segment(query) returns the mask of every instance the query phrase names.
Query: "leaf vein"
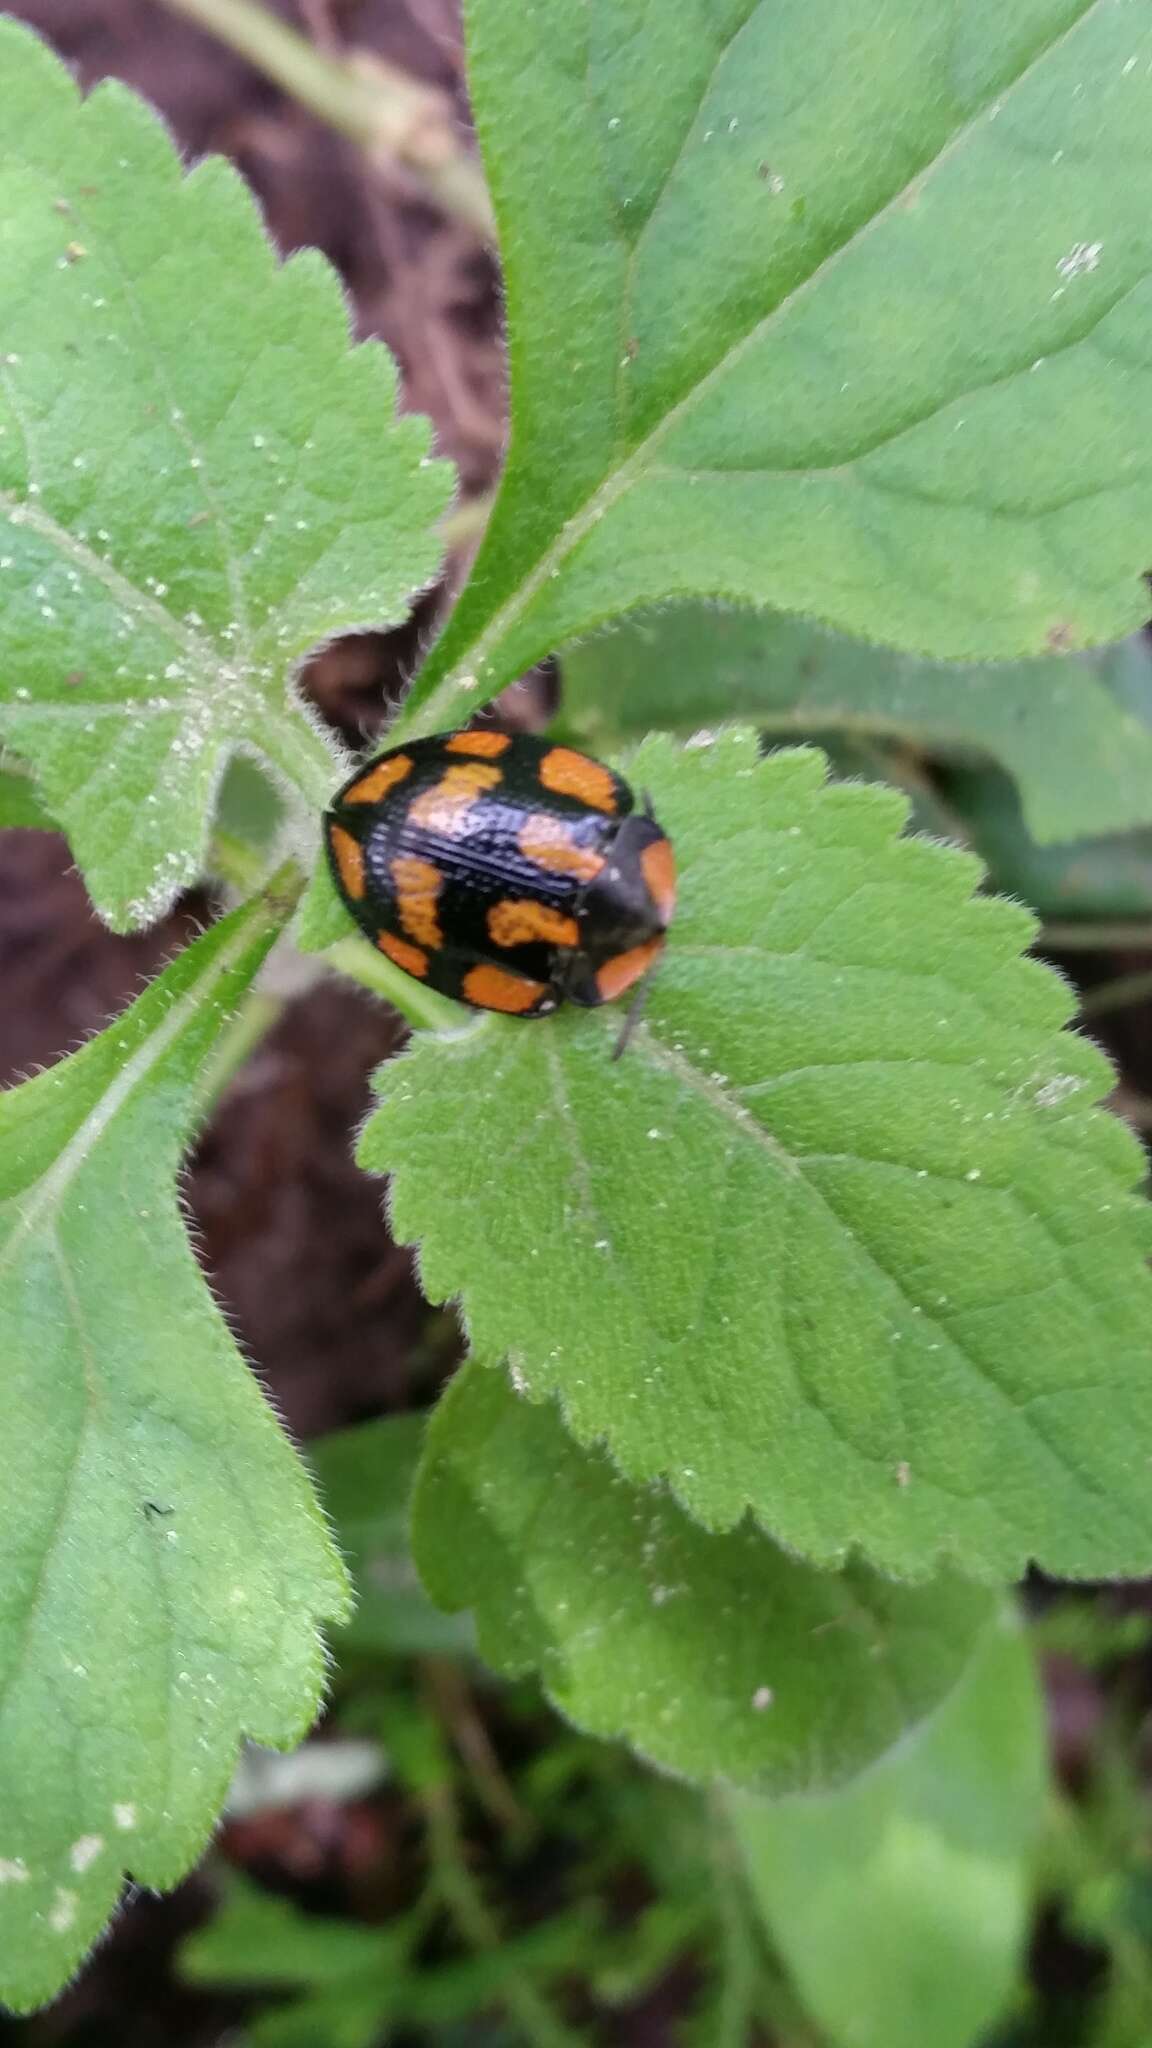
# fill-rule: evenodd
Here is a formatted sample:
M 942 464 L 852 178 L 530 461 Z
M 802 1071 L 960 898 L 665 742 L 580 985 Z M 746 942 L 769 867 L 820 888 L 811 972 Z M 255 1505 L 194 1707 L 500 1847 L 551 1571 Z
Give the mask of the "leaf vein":
M 904 1284 L 842 1216 L 828 1193 L 806 1176 L 803 1160 L 796 1158 L 779 1140 L 752 1119 L 724 1086 L 701 1074 L 691 1062 L 655 1037 L 647 1025 L 636 1034 L 636 1046 L 651 1063 L 663 1067 L 710 1102 L 753 1143 L 766 1152 L 793 1178 L 802 1182 L 852 1244 L 863 1260 L 905 1305 L 924 1317 L 924 1325 L 938 1332 L 956 1359 L 1016 1417 L 1019 1405 L 998 1378 L 974 1359 L 951 1330 L 911 1295 Z M 1111 1495 L 1067 1449 L 1038 1426 L 1037 1434 L 1052 1462 L 1092 1497 L 1112 1502 Z M 1058 1261 L 1063 1261 L 1063 1248 L 1047 1233 Z M 1139 1531 L 1133 1526 L 1134 1539 L 1139 1540 Z M 1133 1519 L 1125 1508 L 1125 1519 Z

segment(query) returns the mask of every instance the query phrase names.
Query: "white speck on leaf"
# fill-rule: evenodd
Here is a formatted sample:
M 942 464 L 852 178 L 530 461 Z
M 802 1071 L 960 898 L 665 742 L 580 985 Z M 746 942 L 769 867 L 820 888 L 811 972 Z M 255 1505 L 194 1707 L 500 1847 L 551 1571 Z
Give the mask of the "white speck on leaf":
M 1083 1084 L 1079 1077 L 1071 1075 L 1053 1076 L 1035 1092 L 1033 1099 L 1036 1106 L 1045 1108 L 1057 1106 L 1073 1094 L 1079 1092 Z
M 761 1685 L 754 1693 L 752 1699 L 752 1705 L 755 1711 L 762 1712 L 769 1708 L 774 1703 L 774 1693 L 771 1687 Z
M 53 1931 L 63 1934 L 71 1928 L 75 1919 L 76 1894 L 59 1887 L 48 1915 L 49 1924 Z
M 1092 273 L 1097 269 L 1103 246 L 1102 242 L 1088 243 L 1081 242 L 1076 244 L 1068 254 L 1059 260 L 1056 267 L 1059 275 L 1067 282 L 1079 276 Z
M 0 1885 L 26 1883 L 30 1876 L 27 1867 L 22 1858 L 0 1859 Z
M 69 1858 L 73 1871 L 82 1875 L 102 1852 L 105 1846 L 103 1837 L 95 1835 L 87 1835 L 80 1838 L 73 1844 L 69 1853 Z
M 116 1803 L 112 1808 L 114 1821 L 117 1828 L 126 1832 L 135 1829 L 137 1822 L 137 1809 L 133 1803 Z

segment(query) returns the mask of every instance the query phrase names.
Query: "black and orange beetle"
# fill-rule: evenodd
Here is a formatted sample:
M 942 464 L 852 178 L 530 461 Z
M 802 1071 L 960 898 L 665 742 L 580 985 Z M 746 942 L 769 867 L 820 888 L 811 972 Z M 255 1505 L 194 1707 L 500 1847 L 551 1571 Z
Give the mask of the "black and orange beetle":
M 353 775 L 333 800 L 325 816 L 326 841 L 335 885 L 352 916 L 371 941 L 400 968 L 441 993 L 479 1008 L 524 1018 L 545 1017 L 566 999 L 587 1007 L 609 1002 L 637 983 L 660 954 L 675 902 L 675 867 L 671 844 L 647 805 L 638 813 L 628 784 L 603 764 L 572 748 L 531 736 L 468 729 L 421 739 L 385 752 Z

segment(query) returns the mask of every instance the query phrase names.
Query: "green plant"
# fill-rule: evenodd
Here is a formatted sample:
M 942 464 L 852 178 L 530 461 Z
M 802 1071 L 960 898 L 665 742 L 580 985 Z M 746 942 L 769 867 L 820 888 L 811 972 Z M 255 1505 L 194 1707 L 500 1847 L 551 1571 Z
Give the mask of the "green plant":
M 500 1671 L 535 1674 L 566 1715 L 720 1794 L 762 1908 L 803 1989 L 822 1898 L 800 1924 L 772 1877 L 781 1857 L 851 1824 L 912 1935 L 919 1901 L 891 1846 L 927 1828 L 937 1872 L 965 1864 L 965 1826 L 931 1809 L 932 1774 L 973 1773 L 1008 1910 L 982 1942 L 963 2038 L 994 2012 L 1012 1972 L 1039 1773 L 1034 1696 L 1001 1589 L 1030 1562 L 1084 1578 L 1152 1569 L 1144 1212 L 1135 1142 L 1097 1107 L 1110 1070 L 1067 1025 L 1072 997 L 1026 950 L 1034 921 L 978 888 L 972 856 L 901 832 L 908 806 L 891 789 L 830 782 L 811 748 L 761 759 L 756 733 L 720 722 L 770 716 L 771 689 L 731 691 L 694 619 L 690 745 L 650 737 L 630 759 L 677 844 L 683 900 L 642 1031 L 617 1066 L 602 1013 L 518 1025 L 434 1002 L 353 936 L 317 858 L 319 811 L 347 765 L 294 693 L 294 670 L 318 640 L 399 617 L 435 570 L 450 481 L 419 420 L 397 420 L 384 351 L 348 346 L 338 288 L 313 257 L 276 267 L 239 180 L 214 161 L 184 178 L 154 116 L 114 86 L 81 105 L 65 73 L 27 32 L 1 26 L 0 339 L 0 822 L 59 821 L 99 911 L 118 930 L 152 920 L 198 875 L 240 899 L 104 1034 L 0 1103 L 0 1388 L 9 1476 L 0 1522 L 0 1993 L 20 2009 L 51 1996 L 99 1933 L 122 1880 L 171 1884 L 208 1837 L 242 1733 L 289 1745 L 315 1716 L 323 1671 L 317 1625 L 344 1615 L 346 1579 L 300 1468 L 250 1380 L 182 1237 L 178 1152 L 260 1017 L 259 967 L 280 932 L 371 983 L 425 1030 L 382 1075 L 360 1157 L 382 1174 L 432 1300 L 459 1300 L 473 1356 L 433 1420 L 415 1489 L 415 1557 L 440 1604 L 474 1609 L 480 1650 Z M 471 80 L 508 277 L 514 449 L 473 577 L 399 713 L 392 740 L 457 724 L 538 657 L 619 620 L 620 636 L 579 653 L 570 729 L 614 738 L 686 720 L 628 651 L 637 609 L 689 597 L 763 608 L 747 629 L 804 677 L 832 658 L 864 724 L 934 726 L 1013 767 L 1003 703 L 1024 701 L 1025 671 L 950 675 L 969 710 L 944 721 L 937 661 L 1047 657 L 1073 732 L 1128 734 L 1119 654 L 1093 671 L 1068 657 L 1140 623 L 1152 501 L 1148 467 L 1152 32 L 1141 0 L 972 1 L 942 23 L 928 0 L 728 0 L 710 9 L 468 0 Z M 1024 780 L 1033 831 L 1061 837 L 1068 758 Z M 1135 777 L 1118 821 L 1089 789 L 1072 830 L 1152 823 Z M 950 1979 L 969 1936 L 963 1892 L 956 1909 L 926 1976 Z M 775 607 L 903 650 L 885 657 L 777 618 Z M 727 2039 L 758 2009 L 725 1990 Z M 399 1958 L 414 1929 L 364 1939 Z M 860 2038 L 812 1996 L 832 2040 Z

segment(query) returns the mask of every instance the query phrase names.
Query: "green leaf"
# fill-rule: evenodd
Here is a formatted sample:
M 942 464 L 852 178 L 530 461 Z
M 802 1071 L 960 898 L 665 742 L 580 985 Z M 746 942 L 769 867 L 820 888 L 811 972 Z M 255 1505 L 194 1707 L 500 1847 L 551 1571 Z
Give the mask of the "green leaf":
M 373 2048 L 404 1978 L 407 1948 L 412 1940 L 408 1922 L 400 1921 L 385 1929 L 371 1929 L 351 1922 L 302 1912 L 292 1904 L 233 1878 L 214 1919 L 184 1942 L 180 1954 L 181 1974 L 190 1984 L 302 1992 L 301 1999 L 262 2012 L 249 2028 L 250 2041 L 266 2048 Z
M 962 0 L 942 12 L 939 0 L 589 0 L 468 0 L 470 87 L 504 246 L 512 385 L 512 445 L 504 486 L 469 588 L 410 700 L 407 730 L 447 726 L 538 658 L 602 621 L 673 596 L 714 595 L 810 616 L 873 640 L 939 656 L 998 660 L 1115 639 L 1142 623 L 1152 518 L 1150 320 L 1152 299 L 1152 23 L 1144 0 Z
M 754 736 L 731 733 L 714 746 L 679 752 L 663 738 L 644 744 L 627 768 L 673 836 L 681 878 L 680 905 L 642 1026 L 623 1061 L 610 1061 L 619 1013 L 562 1014 L 539 1025 L 490 1017 L 448 1041 L 421 1042 L 377 1076 L 383 1105 L 361 1138 L 363 1164 L 394 1175 L 390 1211 L 399 1238 L 421 1242 L 422 1283 L 433 1301 L 459 1296 L 474 1348 L 486 1362 L 508 1357 L 529 1394 L 556 1396 L 581 1442 L 602 1438 L 633 1480 L 667 1479 L 681 1503 L 711 1528 L 731 1527 L 748 1507 L 787 1548 L 833 1566 L 856 1545 L 882 1569 L 916 1577 L 942 1557 L 988 1579 L 1012 1577 L 1033 1557 L 1064 1576 L 1128 1574 L 1152 1567 L 1152 1504 L 1144 1448 L 1152 1438 L 1147 1209 L 1129 1193 L 1142 1174 L 1139 1148 L 1119 1122 L 1090 1107 L 1112 1082 L 1100 1053 L 1063 1031 L 1071 993 L 1046 967 L 1017 957 L 1033 926 L 1017 905 L 970 895 L 979 871 L 970 856 L 932 841 L 896 837 L 906 807 L 891 790 L 824 783 L 821 756 L 795 750 L 758 762 Z
M 657 727 L 685 732 L 736 719 L 752 720 L 773 737 L 830 735 L 892 741 L 944 760 L 993 759 L 1016 778 L 1030 831 L 1040 841 L 1063 841 L 1152 823 L 1152 650 L 1142 634 L 1084 660 L 1060 656 L 1019 664 L 974 668 L 933 664 L 826 633 L 802 621 L 714 607 L 680 606 L 633 620 L 566 651 L 564 658 L 564 720 L 587 742 L 600 747 Z
M 320 952 L 350 937 L 357 929 L 337 892 L 326 859 L 321 859 L 314 867 L 298 911 L 294 936 L 298 949 L 307 952 Z
M 370 1977 L 352 1979 L 328 1991 L 262 2013 L 249 2024 L 247 2039 L 253 2048 L 316 2048 L 319 2042 L 326 2048 L 379 2048 L 392 2037 L 381 2030 L 387 2020 L 390 2001 L 389 1988 L 375 1971 Z
M 1003 773 L 992 768 L 981 771 L 956 766 L 941 779 L 943 797 L 954 822 L 958 820 L 968 840 L 987 867 L 996 887 L 1027 902 L 1039 915 L 1049 919 L 1146 919 L 1152 916 L 1152 828 L 1039 844 L 1028 829 L 1016 788 Z
M 215 1918 L 183 1943 L 180 1953 L 181 1976 L 192 1984 L 253 1988 L 257 1986 L 314 1991 L 337 1988 L 350 1979 L 370 1975 L 384 1976 L 403 1956 L 403 1922 L 397 1928 L 373 1929 L 352 1922 L 301 1912 L 289 1902 L 233 1877 Z
M 471 1635 L 467 1625 L 436 1610 L 425 1595 L 412 1560 L 408 1526 L 410 1497 L 423 1442 L 426 1418 L 416 1413 L 387 1416 L 332 1435 L 309 1447 L 309 1460 L 327 1511 L 332 1518 L 357 1590 L 357 1605 L 333 1646 L 338 1650 L 408 1653 L 440 1652 L 468 1647 Z
M 0 829 L 15 828 L 57 830 L 56 824 L 41 802 L 34 783 L 24 766 L 16 757 L 0 750 Z
M 1044 1726 L 1034 1668 L 1024 1639 L 1016 1625 L 994 1630 L 962 1680 L 935 1715 L 859 1780 L 830 1795 L 774 1803 L 733 1795 L 729 1804 L 755 1894 L 772 1937 L 811 2015 L 838 2048 L 970 2048 L 1000 2012 L 1013 1986 L 1028 1922 L 1030 1851 L 1040 1828 L 1046 1789 Z
M 317 1621 L 343 1613 L 345 1580 L 304 1473 L 248 1371 L 200 1273 L 183 1229 L 174 1177 L 214 1048 L 289 907 L 268 896 L 218 924 L 179 957 L 117 1022 L 71 1057 L 0 1099 L 0 1422 L 7 1472 L 0 1521 L 0 1756 L 0 1998 L 23 2010 L 52 1995 L 73 1970 L 114 1906 L 125 1867 L 141 1885 L 172 1885 L 198 1855 L 226 1792 L 242 1733 L 278 1747 L 299 1739 L 315 1713 L 325 1674 Z
M 520 1985 L 526 2006 L 532 1980 L 567 1976 L 583 1964 L 591 1917 L 585 1908 L 554 1916 L 486 1951 L 459 1960 L 443 1955 L 418 1975 L 407 1960 L 420 1930 L 420 1909 L 378 1931 L 304 1913 L 285 1902 L 234 1882 L 215 1921 L 185 1942 L 181 1953 L 182 1973 L 195 1984 L 299 1989 L 305 1996 L 262 2016 L 252 2029 L 252 2040 L 266 2048 L 368 2048 L 379 2041 L 386 2018 L 400 2015 L 437 2031 L 450 2020 L 481 2012 Z M 538 2031 L 516 2036 L 556 2048 L 577 2038 L 557 2025 L 546 2030 L 542 2020 Z
M 657 1765 L 685 1776 L 778 1791 L 836 1783 L 888 1748 L 956 1683 L 990 1608 L 986 1594 L 957 1581 L 911 1590 L 854 1565 L 840 1577 L 816 1572 L 772 1545 L 748 1523 L 727 1535 L 707 1535 L 664 1493 L 635 1491 L 601 1453 L 583 1450 L 568 1438 L 554 1409 L 515 1398 L 504 1374 L 472 1363 L 457 1377 L 433 1419 L 413 1509 L 416 1559 L 431 1594 L 443 1607 L 474 1607 L 482 1652 L 503 1673 L 536 1672 L 559 1709 L 592 1735 L 625 1739 Z
M 251 752 L 311 807 L 324 799 L 338 772 L 335 751 L 294 698 L 290 677 L 309 647 L 342 629 L 402 619 L 411 592 L 434 575 L 441 550 L 431 529 L 449 491 L 446 466 L 428 463 L 426 422 L 394 418 L 395 371 L 381 346 L 350 347 L 340 284 L 313 251 L 278 265 L 246 186 L 227 164 L 210 158 L 185 177 L 167 131 L 144 105 L 117 84 L 101 85 L 82 106 L 69 73 L 20 25 L 0 22 L 0 192 L 4 285 L 0 355 L 0 730 L 37 770 L 48 806 L 65 825 L 97 908 L 118 929 L 155 918 L 199 871 L 215 795 L 230 757 Z

